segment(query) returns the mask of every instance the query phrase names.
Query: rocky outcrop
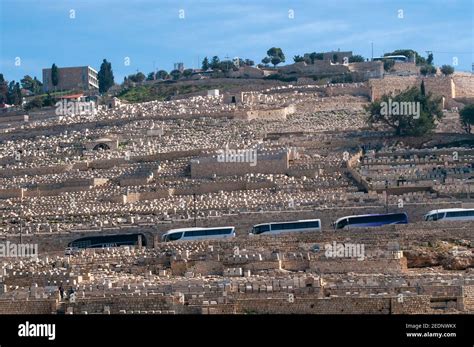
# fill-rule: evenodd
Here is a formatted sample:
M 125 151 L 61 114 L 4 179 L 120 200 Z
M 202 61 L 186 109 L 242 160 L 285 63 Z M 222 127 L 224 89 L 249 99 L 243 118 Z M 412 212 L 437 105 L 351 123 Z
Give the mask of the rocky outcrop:
M 441 241 L 435 245 L 415 247 L 414 249 L 404 251 L 404 254 L 407 259 L 408 268 L 417 268 L 441 266 L 447 270 L 463 270 L 474 267 L 474 255 L 472 249 L 470 246 L 471 242 L 466 240 L 461 240 L 456 244 L 451 244 L 445 241 Z

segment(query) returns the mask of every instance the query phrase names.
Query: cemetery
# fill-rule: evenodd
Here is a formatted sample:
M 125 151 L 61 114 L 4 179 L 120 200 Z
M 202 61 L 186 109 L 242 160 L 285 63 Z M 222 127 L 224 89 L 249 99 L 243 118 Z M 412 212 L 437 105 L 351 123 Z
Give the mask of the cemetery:
M 66 112 L 58 115 L 53 110 L 0 120 L 2 139 L 0 143 L 0 242 L 37 245 L 38 254 L 28 257 L 9 256 L 0 258 L 0 314 L 17 313 L 50 314 L 250 314 L 254 313 L 373 314 L 474 313 L 473 221 L 436 222 L 424 220 L 428 210 L 474 207 L 474 149 L 454 143 L 453 138 L 473 139 L 471 134 L 457 134 L 458 128 L 445 119 L 431 138 L 394 139 L 387 128 L 367 126 L 365 106 L 376 97 L 388 91 L 388 79 L 341 84 L 280 84 L 223 92 L 213 89 L 200 94 L 163 101 L 128 103 L 116 99 L 89 112 Z M 332 223 L 342 216 L 406 212 L 409 223 L 354 230 L 334 230 Z M 235 238 L 176 242 L 163 242 L 162 235 L 173 228 L 235 226 Z M 254 224 L 320 218 L 321 232 L 274 235 L 248 235 Z M 140 234 L 145 238 L 133 245 L 73 249 L 73 241 L 95 236 Z M 469 96 L 464 87 L 471 84 L 463 77 L 446 99 L 444 114 L 458 118 L 456 95 Z M 353 246 L 364 254 L 327 253 L 331 245 Z M 443 79 L 442 83 L 427 82 L 427 87 L 441 94 L 452 85 Z M 221 156 L 227 152 L 242 154 L 241 160 Z M 417 84 L 412 77 L 398 84 Z

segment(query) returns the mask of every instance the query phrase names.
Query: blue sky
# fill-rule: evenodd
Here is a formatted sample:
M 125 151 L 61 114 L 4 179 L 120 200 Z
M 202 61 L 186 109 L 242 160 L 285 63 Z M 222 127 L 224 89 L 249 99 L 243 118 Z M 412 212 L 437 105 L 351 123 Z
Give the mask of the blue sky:
M 274 46 L 283 48 L 288 64 L 294 55 L 312 51 L 349 50 L 370 58 L 372 41 L 374 45 L 374 57 L 399 48 L 411 48 L 426 55 L 425 50 L 434 51 L 435 65 L 452 64 L 456 57 L 458 62 L 457 70 L 471 71 L 471 65 L 474 61 L 473 48 L 473 0 L 405 0 L 393 1 L 371 0 L 252 0 L 126 0 L 0 0 L 0 70 L 8 80 L 18 80 L 27 74 L 41 78 L 41 69 L 56 63 L 59 67 L 89 65 L 99 70 L 103 57 L 112 62 L 116 82 L 121 82 L 126 75 L 140 71 L 147 73 L 156 69 L 172 70 L 174 62 L 184 62 L 185 67 L 198 67 L 204 56 L 235 57 L 249 58 L 259 63 L 268 48 Z M 19 67 L 14 64 L 17 57 L 21 59 Z M 184 10 L 184 19 L 180 19 L 180 10 Z M 130 60 L 130 66 L 125 65 L 127 56 Z M 71 18 L 72 9 L 76 18 Z

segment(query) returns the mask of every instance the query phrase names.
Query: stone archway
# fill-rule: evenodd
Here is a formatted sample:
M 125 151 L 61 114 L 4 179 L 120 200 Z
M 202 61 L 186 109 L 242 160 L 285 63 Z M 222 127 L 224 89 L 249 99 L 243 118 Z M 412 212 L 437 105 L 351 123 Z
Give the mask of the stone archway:
M 102 150 L 110 150 L 110 146 L 104 143 L 98 143 L 98 144 L 94 146 L 93 150 L 97 150 L 96 151 L 101 149 Z

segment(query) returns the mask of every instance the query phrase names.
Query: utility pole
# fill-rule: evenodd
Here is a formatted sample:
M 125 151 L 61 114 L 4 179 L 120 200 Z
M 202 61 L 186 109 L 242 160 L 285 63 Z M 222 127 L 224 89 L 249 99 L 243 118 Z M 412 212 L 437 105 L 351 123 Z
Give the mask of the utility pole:
M 373 41 L 371 44 L 371 59 L 373 62 Z
M 196 202 L 196 193 L 193 193 L 193 202 L 194 218 L 194 227 L 197 227 L 197 219 Z
M 20 225 L 20 244 L 22 244 L 22 223 L 23 223 L 22 219 L 23 201 L 23 191 L 21 192 L 20 203 L 19 219 Z

